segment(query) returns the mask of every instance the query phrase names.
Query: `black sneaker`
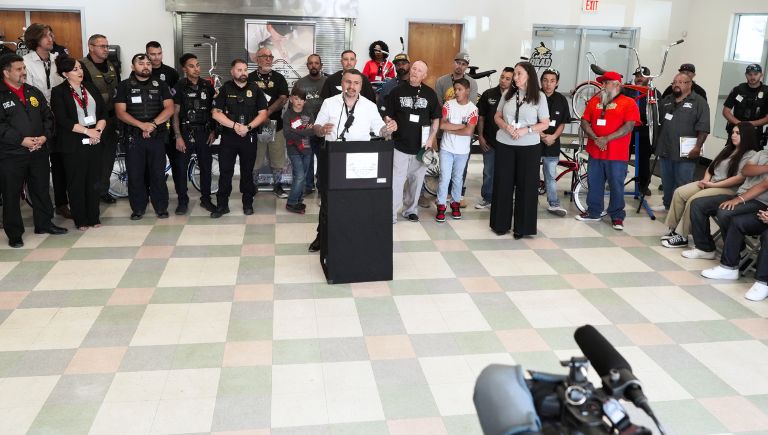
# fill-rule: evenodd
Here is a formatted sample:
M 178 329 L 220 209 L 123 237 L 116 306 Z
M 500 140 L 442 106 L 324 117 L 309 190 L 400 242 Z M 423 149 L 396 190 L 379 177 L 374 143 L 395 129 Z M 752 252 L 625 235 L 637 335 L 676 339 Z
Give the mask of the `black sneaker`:
M 244 215 L 248 216 L 249 215 L 253 215 L 254 213 L 254 209 L 252 205 L 250 206 L 245 206 L 243 207 L 243 211 Z
M 143 218 L 144 212 L 142 211 L 140 212 L 133 212 L 130 217 L 130 219 L 136 221 L 136 220 L 140 220 Z
M 669 248 L 684 248 L 688 246 L 688 239 L 680 234 L 677 234 L 667 240 L 663 240 L 662 243 L 663 246 Z
M 273 192 L 277 197 L 281 199 L 285 199 L 288 198 L 288 193 L 284 190 L 280 184 L 278 184 L 274 186 Z
M 412 213 L 407 215 L 407 219 L 411 222 L 419 222 L 419 218 L 417 214 Z
M 188 204 L 186 203 L 179 203 L 176 209 L 175 210 L 175 214 L 178 215 L 183 215 L 187 213 L 188 209 Z
M 313 241 L 309 246 L 308 248 L 308 252 L 317 252 L 321 249 L 319 237 L 316 237 Z
M 117 202 L 116 198 L 111 195 L 107 193 L 108 194 L 101 195 L 100 200 L 101 198 L 101 201 L 107 204 L 113 204 Z
M 303 204 L 298 203 L 296 204 L 286 204 L 285 209 L 288 211 L 299 214 L 304 214 L 305 212 L 305 207 L 302 207 Z
M 216 206 L 212 203 L 210 199 L 201 199 L 200 202 L 201 206 L 206 210 L 210 212 L 212 212 L 216 210 Z
M 225 214 L 231 213 L 228 207 L 218 207 L 217 209 L 210 214 L 210 217 L 215 219 L 219 218 Z
M 169 218 L 169 214 L 167 211 L 157 212 L 157 217 L 160 219 L 165 219 Z

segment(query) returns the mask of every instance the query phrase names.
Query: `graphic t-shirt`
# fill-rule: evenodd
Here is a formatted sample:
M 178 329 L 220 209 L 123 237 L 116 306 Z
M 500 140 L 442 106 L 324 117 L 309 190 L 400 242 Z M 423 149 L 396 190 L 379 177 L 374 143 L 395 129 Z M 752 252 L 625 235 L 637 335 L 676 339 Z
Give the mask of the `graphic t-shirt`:
M 454 99 L 445 102 L 442 109 L 442 118 L 453 124 L 476 125 L 478 118 L 478 111 L 476 106 L 471 102 L 461 105 Z M 441 143 L 441 149 L 456 154 L 468 154 L 470 151 L 471 136 L 458 135 L 448 131 L 444 131 Z

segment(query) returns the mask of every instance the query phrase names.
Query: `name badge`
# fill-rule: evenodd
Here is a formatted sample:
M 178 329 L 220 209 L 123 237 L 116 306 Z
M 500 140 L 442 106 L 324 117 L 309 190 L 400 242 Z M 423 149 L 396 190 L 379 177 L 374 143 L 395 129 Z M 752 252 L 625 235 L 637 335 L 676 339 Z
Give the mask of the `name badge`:
M 264 95 L 267 103 L 269 103 L 271 101 L 272 97 L 268 95 L 265 92 Z
M 693 107 L 691 103 L 684 103 L 683 108 L 691 108 Z
M 550 126 L 555 127 L 556 125 L 556 120 L 550 120 L 549 125 Z
M 606 120 L 604 119 L 599 119 L 596 121 L 596 125 L 599 126 L 606 126 Z
M 131 102 L 135 104 L 141 103 L 142 101 L 142 100 L 141 96 L 132 96 L 131 98 Z
M 96 121 L 94 116 L 88 116 L 84 118 L 84 124 L 87 126 L 94 124 Z
M 301 119 L 297 119 L 292 122 L 291 121 L 291 126 L 293 129 L 297 129 L 302 124 Z
M 411 122 L 418 123 L 420 119 L 420 116 L 417 114 L 410 114 L 409 117 L 409 121 Z
M 82 140 L 82 144 L 87 145 L 91 144 L 90 143 L 90 138 L 85 138 L 83 139 Z
M 739 95 L 738 94 L 735 98 L 735 100 L 739 102 L 743 101 L 743 96 Z
M 758 99 L 762 99 L 764 94 L 762 91 L 760 91 L 757 96 Z
M 381 81 L 382 79 L 382 77 L 380 76 L 375 76 L 375 81 Z
M 673 114 L 671 113 L 666 113 L 664 118 L 667 120 L 672 120 L 673 118 Z

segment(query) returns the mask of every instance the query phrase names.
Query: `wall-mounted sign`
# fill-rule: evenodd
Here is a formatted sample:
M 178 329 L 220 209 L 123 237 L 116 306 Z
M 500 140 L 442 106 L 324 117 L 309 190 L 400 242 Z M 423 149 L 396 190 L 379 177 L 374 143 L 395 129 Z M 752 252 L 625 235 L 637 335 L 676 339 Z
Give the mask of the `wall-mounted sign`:
M 598 8 L 599 0 L 583 0 L 582 3 L 582 8 L 584 12 L 588 12 L 593 13 L 598 11 Z

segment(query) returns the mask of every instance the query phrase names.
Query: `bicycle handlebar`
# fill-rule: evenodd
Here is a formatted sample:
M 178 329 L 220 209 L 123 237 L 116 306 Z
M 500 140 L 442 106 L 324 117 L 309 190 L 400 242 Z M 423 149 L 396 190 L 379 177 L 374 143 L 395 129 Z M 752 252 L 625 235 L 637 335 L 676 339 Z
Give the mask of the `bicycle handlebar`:
M 661 76 L 663 73 L 669 51 L 671 47 L 684 43 L 685 41 L 684 39 L 680 39 L 668 45 L 665 50 L 663 59 L 661 67 L 659 73 L 656 75 L 645 75 L 641 69 L 640 73 L 643 77 L 652 79 Z M 637 50 L 633 47 L 622 44 L 618 44 L 619 48 L 630 49 L 635 53 L 637 61 L 638 67 L 639 68 L 643 67 L 642 66 Z

